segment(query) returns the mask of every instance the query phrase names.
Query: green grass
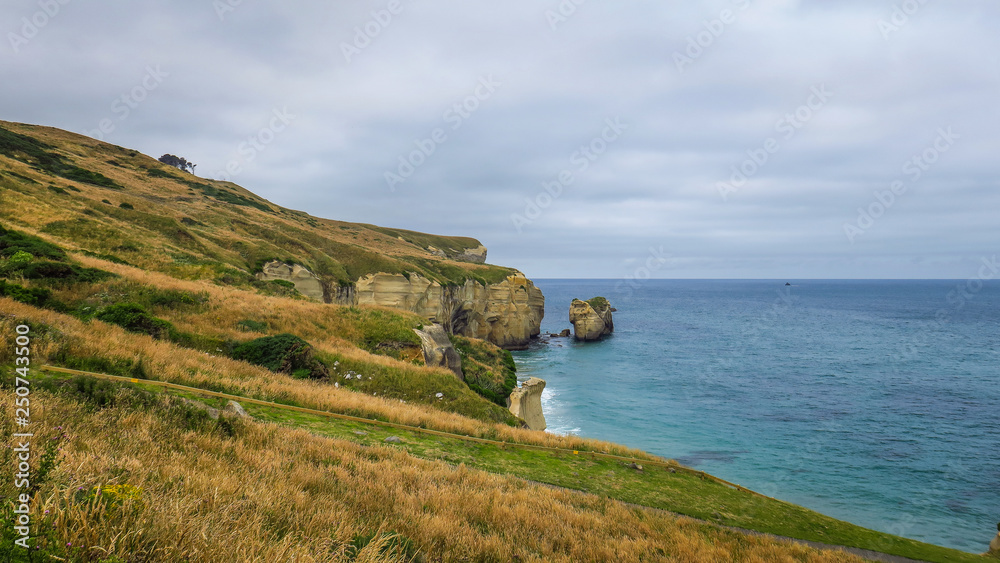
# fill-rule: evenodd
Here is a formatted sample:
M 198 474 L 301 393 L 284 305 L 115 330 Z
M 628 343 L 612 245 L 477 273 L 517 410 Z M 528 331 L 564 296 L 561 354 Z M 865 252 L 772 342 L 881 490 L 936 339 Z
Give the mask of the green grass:
M 631 468 L 624 462 L 593 457 L 584 452 L 577 455 L 469 442 L 456 438 L 437 436 L 361 423 L 337 420 L 315 415 L 244 403 L 247 413 L 260 420 L 310 430 L 314 433 L 371 446 L 384 446 L 384 439 L 390 436 L 400 437 L 404 442 L 396 446 L 419 458 L 444 461 L 453 465 L 464 464 L 468 467 L 586 492 L 621 501 L 689 516 L 724 526 L 731 526 L 805 540 L 865 549 L 933 562 L 984 563 L 992 559 L 874 531 L 828 517 L 801 507 L 729 487 L 678 466 L 674 472 L 667 468 L 645 464 L 642 472 Z M 225 400 L 192 396 L 216 408 L 224 406 Z M 134 387 L 160 393 L 169 393 L 159 388 L 140 385 Z M 46 374 L 35 378 L 69 379 L 68 377 Z
M 273 336 L 263 337 L 240 344 L 233 351 L 231 355 L 234 359 L 245 361 L 268 369 L 278 373 L 284 373 L 297 378 L 303 378 L 324 379 L 329 377 L 329 369 L 321 360 L 317 359 L 314 348 L 306 341 L 296 336 L 287 333 Z
M 65 157 L 53 151 L 54 147 L 29 136 L 19 134 L 0 127 L 0 154 L 10 157 L 30 165 L 39 170 L 74 181 L 117 190 L 125 189 L 121 185 L 109 178 L 99 173 L 81 168 L 72 163 Z
M 450 340 L 462 359 L 462 368 L 466 382 L 471 389 L 491 401 L 506 408 L 508 398 L 517 384 L 516 365 L 509 351 L 503 350 L 487 342 L 451 335 Z
M 431 406 L 437 409 L 462 415 L 474 419 L 517 426 L 521 423 L 505 408 L 484 399 L 450 373 L 428 373 L 417 368 L 397 368 L 355 360 L 336 354 L 320 354 L 320 358 L 330 369 L 331 384 L 355 391 L 384 398 Z
M 599 313 L 610 307 L 609 301 L 604 297 L 598 296 L 586 301 L 595 311 Z

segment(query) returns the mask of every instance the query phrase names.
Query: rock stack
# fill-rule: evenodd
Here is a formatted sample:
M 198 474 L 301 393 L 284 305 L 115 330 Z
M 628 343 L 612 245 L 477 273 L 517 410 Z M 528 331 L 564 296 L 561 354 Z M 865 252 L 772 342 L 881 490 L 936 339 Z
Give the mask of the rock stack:
M 612 316 L 612 307 L 605 297 L 596 297 L 586 301 L 574 299 L 570 306 L 569 319 L 574 327 L 575 338 L 584 341 L 596 341 L 613 332 L 614 328 Z

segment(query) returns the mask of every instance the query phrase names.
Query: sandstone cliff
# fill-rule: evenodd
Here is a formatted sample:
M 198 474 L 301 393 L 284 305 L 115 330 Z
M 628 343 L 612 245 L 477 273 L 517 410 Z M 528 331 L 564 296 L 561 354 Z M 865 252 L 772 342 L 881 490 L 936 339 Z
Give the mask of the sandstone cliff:
M 345 304 L 380 305 L 412 311 L 435 323 L 442 324 L 447 331 L 463 336 L 482 339 L 508 349 L 518 349 L 526 347 L 532 338 L 540 334 L 540 324 L 544 314 L 544 296 L 534 284 L 520 273 L 508 277 L 502 282 L 485 286 L 473 280 L 468 280 L 461 286 L 446 286 L 415 274 L 406 275 L 381 273 L 365 276 L 357 282 L 355 290 L 338 301 Z
M 461 357 L 454 348 L 447 334 L 442 326 L 437 323 L 420 330 L 414 330 L 421 340 L 424 359 L 426 366 L 443 367 L 452 371 L 460 380 L 464 380 Z
M 508 399 L 508 407 L 512 413 L 525 421 L 531 430 L 545 430 L 547 426 L 542 410 L 541 401 L 542 393 L 546 385 L 546 381 L 536 378 L 531 378 L 519 387 L 515 388 Z
M 257 277 L 262 280 L 284 280 L 293 283 L 299 292 L 312 299 L 344 305 L 381 305 L 415 312 L 433 323 L 441 324 L 446 332 L 485 340 L 506 349 L 524 349 L 532 338 L 539 335 L 541 322 L 544 315 L 544 296 L 532 282 L 519 272 L 498 283 L 484 285 L 474 280 L 468 280 L 462 285 L 445 286 L 414 273 L 408 275 L 380 273 L 364 276 L 352 287 L 327 287 L 309 270 L 299 265 L 273 261 L 267 263 Z
M 575 339 L 586 341 L 595 341 L 613 332 L 614 328 L 610 303 L 604 297 L 596 297 L 588 301 L 576 299 L 570 304 L 569 319 L 574 326 Z
M 301 294 L 315 300 L 324 301 L 324 287 L 320 280 L 309 270 L 299 265 L 285 263 L 278 261 L 272 261 L 265 264 L 262 271 L 255 276 L 259 279 L 265 281 L 281 280 L 291 282 Z

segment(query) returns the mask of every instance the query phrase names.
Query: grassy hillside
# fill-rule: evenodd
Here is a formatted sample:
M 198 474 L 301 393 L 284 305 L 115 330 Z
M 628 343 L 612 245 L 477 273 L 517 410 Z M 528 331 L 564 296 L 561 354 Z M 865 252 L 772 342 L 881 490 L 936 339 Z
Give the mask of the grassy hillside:
M 415 272 L 445 284 L 474 279 L 484 282 L 501 281 L 512 269 L 445 260 L 428 251 L 429 245 L 453 255 L 481 246 L 477 240 L 463 237 L 446 237 L 317 218 L 273 204 L 234 184 L 203 179 L 136 152 L 60 130 L 0 121 L 0 221 L 77 250 L 184 279 L 203 279 L 248 288 L 266 260 L 277 259 L 306 266 L 331 287 L 348 285 L 365 275 L 376 272 L 399 273 Z
M 428 245 L 449 253 L 479 246 L 477 241 L 322 220 L 279 208 L 231 184 L 202 181 L 135 153 L 51 129 L 0 123 L 0 368 L 11 374 L 19 356 L 13 344 L 17 326 L 30 326 L 30 362 L 135 378 L 135 385 L 32 371 L 33 490 L 34 556 L 11 548 L 13 509 L 6 502 L 0 560 L 121 562 L 170 561 L 857 561 L 853 556 L 737 533 L 732 526 L 814 541 L 872 549 L 930 561 L 977 561 L 981 558 L 864 529 L 724 483 L 643 452 L 614 444 L 527 430 L 502 404 L 517 378 L 510 353 L 478 340 L 455 337 L 467 380 L 459 381 L 449 370 L 425 367 L 414 330 L 425 322 L 415 314 L 386 308 L 327 305 L 305 299 L 286 284 L 258 282 L 251 273 L 268 256 L 303 263 L 340 285 L 371 269 L 417 271 L 446 283 L 507 273 L 507 269 L 441 260 L 426 251 Z M 167 382 L 317 411 L 312 413 L 248 404 L 251 419 L 212 419 L 194 401 L 223 407 L 195 393 L 165 392 L 147 382 Z M 0 424 L 9 435 L 15 431 L 12 377 L 0 382 Z M 321 413 L 337 413 L 440 432 L 392 431 L 371 422 L 332 420 Z M 5 479 L 0 484 L 5 500 L 19 492 Z M 12 468 L 14 451 L 5 448 L 0 462 Z

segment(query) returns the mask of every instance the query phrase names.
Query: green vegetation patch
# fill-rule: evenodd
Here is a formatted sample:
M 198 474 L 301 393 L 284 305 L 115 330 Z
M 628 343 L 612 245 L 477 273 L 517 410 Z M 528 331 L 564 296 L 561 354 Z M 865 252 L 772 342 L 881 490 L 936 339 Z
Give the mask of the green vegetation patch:
M 45 258 L 56 260 L 66 260 L 66 254 L 61 248 L 37 237 L 14 231 L 7 230 L 0 226 L 0 256 L 9 257 L 21 251 L 29 253 L 34 257 Z
M 586 301 L 597 312 L 601 312 L 611 307 L 608 300 L 604 297 L 598 296 Z
M 168 339 L 173 331 L 173 325 L 167 321 L 152 316 L 140 305 L 133 303 L 120 303 L 111 305 L 99 311 L 94 317 L 99 320 L 120 326 L 131 332 L 146 334 L 159 339 Z
M 54 147 L 31 137 L 19 134 L 0 127 L 0 154 L 28 164 L 35 168 L 69 180 L 117 190 L 125 189 L 120 184 L 102 174 L 81 168 L 68 161 L 66 157 L 51 151 Z
M 451 340 L 462 359 L 462 368 L 466 382 L 472 390 L 502 407 L 506 407 L 508 398 L 517 384 L 516 366 L 511 353 L 485 341 L 452 335 Z
M 292 334 L 285 333 L 273 336 L 259 338 L 236 346 L 232 353 L 233 358 L 264 367 L 278 373 L 285 373 L 297 378 L 305 378 L 324 379 L 329 377 L 329 371 L 326 365 L 317 359 L 313 347 L 306 341 Z
M 26 288 L 20 285 L 7 282 L 6 280 L 0 279 L 0 296 L 7 297 L 26 304 L 39 307 L 46 307 L 52 305 L 52 291 L 42 288 Z

